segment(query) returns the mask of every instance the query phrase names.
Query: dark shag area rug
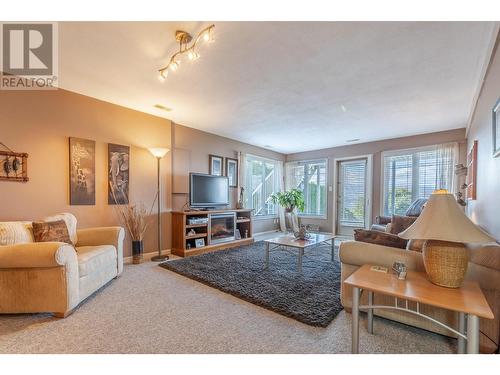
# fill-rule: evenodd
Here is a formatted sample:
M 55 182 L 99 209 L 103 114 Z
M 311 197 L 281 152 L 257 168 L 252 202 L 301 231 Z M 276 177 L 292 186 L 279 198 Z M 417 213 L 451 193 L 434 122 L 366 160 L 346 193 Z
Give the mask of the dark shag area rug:
M 261 241 L 251 245 L 160 263 L 162 267 L 230 294 L 247 301 L 312 326 L 326 327 L 343 308 L 340 301 L 340 265 L 338 261 L 331 262 L 331 248 L 329 244 L 322 244 L 305 250 L 302 273 L 296 272 L 298 249 L 286 251 L 282 250 L 273 250 L 270 254 L 270 266 L 268 270 L 264 270 L 265 254 L 265 244 Z

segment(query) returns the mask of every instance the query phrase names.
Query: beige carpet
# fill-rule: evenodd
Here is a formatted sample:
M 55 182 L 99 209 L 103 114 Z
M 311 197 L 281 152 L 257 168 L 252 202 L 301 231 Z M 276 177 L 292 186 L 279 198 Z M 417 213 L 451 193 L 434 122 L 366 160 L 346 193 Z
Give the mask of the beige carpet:
M 154 263 L 149 262 L 141 265 L 127 265 L 123 275 L 85 301 L 71 316 L 65 319 L 56 319 L 47 314 L 21 315 L 0 315 L 0 353 L 350 353 L 350 315 L 342 311 L 327 328 L 312 327 L 254 305 L 159 267 Z M 366 334 L 366 318 L 362 315 L 360 343 L 360 352 L 365 353 L 450 353 L 456 349 L 454 340 L 375 317 L 374 335 Z

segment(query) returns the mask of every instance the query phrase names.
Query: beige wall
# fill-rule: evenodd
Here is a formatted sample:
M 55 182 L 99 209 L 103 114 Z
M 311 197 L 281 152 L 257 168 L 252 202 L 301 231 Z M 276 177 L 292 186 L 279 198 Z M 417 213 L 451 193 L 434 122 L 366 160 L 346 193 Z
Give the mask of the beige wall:
M 176 124 L 172 124 L 172 136 L 174 147 L 174 159 L 176 158 L 176 149 L 182 150 L 177 153 L 183 153 L 183 157 L 189 157 L 189 172 L 208 173 L 209 169 L 209 154 L 212 154 L 224 157 L 237 158 L 238 152 L 239 151 L 273 159 L 284 161 L 285 155 L 258 147 L 195 129 Z M 261 232 L 268 231 L 278 228 L 273 219 L 257 219 L 254 222 L 254 232 Z M 188 194 L 173 194 L 173 210 L 181 210 L 188 200 Z M 231 208 L 234 208 L 238 199 L 237 188 L 230 188 L 230 200 Z M 177 173 L 174 166 L 174 176 Z
M 467 210 L 472 220 L 487 231 L 497 239 L 500 239 L 500 156 L 493 159 L 492 134 L 492 109 L 497 100 L 500 98 L 500 48 L 498 48 L 500 36 L 497 40 L 497 48 L 492 60 L 480 95 L 477 104 L 470 128 L 467 136 L 468 142 L 468 151 L 471 147 L 474 140 L 478 140 L 477 200 L 469 202 Z
M 0 221 L 13 220 L 35 220 L 56 212 L 72 212 L 77 217 L 79 228 L 96 226 L 117 225 L 119 221 L 114 207 L 107 204 L 107 143 L 131 145 L 130 186 L 130 199 L 132 203 L 142 202 L 150 207 L 156 191 L 156 161 L 146 148 L 157 145 L 171 148 L 171 122 L 167 120 L 63 90 L 49 91 L 0 91 L 0 141 L 15 151 L 29 153 L 28 164 L 29 182 L 25 183 L 0 181 Z M 68 137 L 88 138 L 96 141 L 96 206 L 69 206 Z M 163 203 L 162 207 L 165 238 L 163 248 L 170 248 L 170 216 L 167 212 L 171 204 L 170 185 L 170 153 L 162 162 Z M 145 242 L 145 251 L 156 251 L 156 224 L 154 220 L 148 231 Z M 130 242 L 127 236 L 125 251 L 126 256 L 131 255 Z
M 455 141 L 460 143 L 461 157 L 461 161 L 464 158 L 466 142 L 465 137 L 465 129 L 458 129 L 449 131 L 385 140 L 353 145 L 345 146 L 287 155 L 287 161 L 320 159 L 321 158 L 328 158 L 328 183 L 330 188 L 328 194 L 328 210 L 327 219 L 302 219 L 302 223 L 310 223 L 319 224 L 322 231 L 333 232 L 333 192 L 334 176 L 334 160 L 338 158 L 353 157 L 371 154 L 373 155 L 373 185 L 372 208 L 372 220 L 380 214 L 381 176 L 381 153 L 385 151 L 412 148 Z

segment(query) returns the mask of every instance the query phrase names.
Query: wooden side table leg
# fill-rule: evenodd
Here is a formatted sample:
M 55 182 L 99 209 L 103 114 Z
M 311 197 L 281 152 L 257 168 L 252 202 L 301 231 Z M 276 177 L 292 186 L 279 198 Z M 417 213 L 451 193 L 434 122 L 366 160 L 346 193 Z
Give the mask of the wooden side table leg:
M 478 354 L 479 350 L 479 318 L 474 315 L 468 314 L 467 321 L 467 354 Z
M 368 291 L 368 304 L 369 306 L 367 314 L 368 314 L 368 332 L 371 334 L 373 334 L 373 310 L 371 307 L 373 304 L 373 293 L 372 291 Z
M 359 354 L 359 309 L 360 289 L 356 287 L 353 287 L 352 304 L 352 343 L 351 354 Z
M 459 316 L 458 323 L 459 324 L 458 331 L 463 334 L 466 334 L 466 324 L 465 313 L 461 312 L 459 312 Z M 457 353 L 460 354 L 465 354 L 466 352 L 466 339 L 463 338 L 459 336 L 458 339 L 458 348 Z

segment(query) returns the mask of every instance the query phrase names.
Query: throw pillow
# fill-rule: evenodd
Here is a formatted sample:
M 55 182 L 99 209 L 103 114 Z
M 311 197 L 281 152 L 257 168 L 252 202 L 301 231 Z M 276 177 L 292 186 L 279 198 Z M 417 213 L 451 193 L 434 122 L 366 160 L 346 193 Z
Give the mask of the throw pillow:
M 77 220 L 75 216 L 73 214 L 69 213 L 62 213 L 44 218 L 43 221 L 48 222 L 50 222 L 60 220 L 64 220 L 67 226 L 67 227 L 71 241 L 73 245 L 76 245 L 78 241 L 77 234 Z
M 27 243 L 34 242 L 32 230 L 31 226 L 31 222 L 17 221 L 13 222 L 0 222 L 0 246 L 11 245 L 23 243 Z
M 407 240 L 401 238 L 396 235 L 389 233 L 372 230 L 356 229 L 354 232 L 354 239 L 357 241 L 375 244 L 391 247 L 406 249 Z
M 394 234 L 398 234 L 405 230 L 409 227 L 416 221 L 417 217 L 401 216 L 397 215 L 393 215 L 392 217 L 391 224 L 391 231 L 390 233 Z
M 35 242 L 63 242 L 71 244 L 71 240 L 68 231 L 67 226 L 64 220 L 57 220 L 59 221 L 43 222 L 33 222 L 33 233 Z

